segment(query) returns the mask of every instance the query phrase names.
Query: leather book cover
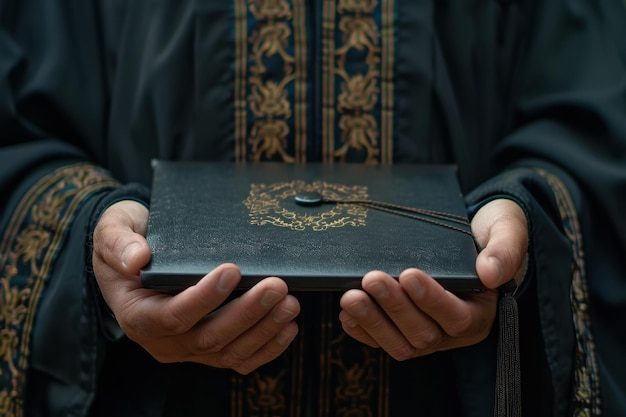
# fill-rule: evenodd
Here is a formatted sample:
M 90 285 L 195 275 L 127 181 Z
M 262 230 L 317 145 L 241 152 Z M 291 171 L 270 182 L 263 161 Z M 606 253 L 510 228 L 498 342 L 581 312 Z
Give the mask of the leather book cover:
M 192 285 L 218 265 L 227 262 L 237 263 L 242 272 L 241 289 L 249 288 L 264 277 L 277 276 L 284 279 L 292 291 L 333 291 L 359 287 L 361 278 L 370 270 L 382 270 L 396 277 L 406 268 L 416 267 L 424 270 L 452 292 L 480 291 L 482 287 L 475 271 L 476 246 L 471 235 L 454 165 L 401 165 L 387 166 L 260 163 L 254 164 L 155 161 L 147 239 L 152 251 L 151 263 L 140 273 L 145 287 L 176 292 Z

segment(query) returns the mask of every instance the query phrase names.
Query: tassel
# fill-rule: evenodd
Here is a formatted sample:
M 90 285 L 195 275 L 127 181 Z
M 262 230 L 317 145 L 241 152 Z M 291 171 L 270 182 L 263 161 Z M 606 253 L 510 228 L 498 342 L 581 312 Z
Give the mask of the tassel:
M 496 385 L 496 402 L 494 412 L 494 417 L 521 417 L 521 383 L 519 341 L 519 323 L 517 303 L 514 297 L 514 293 L 517 288 L 515 281 L 512 280 L 500 287 L 500 297 L 498 306 L 499 328 Z

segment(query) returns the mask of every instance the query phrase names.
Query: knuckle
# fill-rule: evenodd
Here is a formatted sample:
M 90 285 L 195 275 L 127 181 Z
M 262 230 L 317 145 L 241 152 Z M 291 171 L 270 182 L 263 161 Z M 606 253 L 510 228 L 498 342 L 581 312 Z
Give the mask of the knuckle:
M 452 323 L 446 328 L 446 333 L 452 337 L 463 337 L 474 333 L 474 324 L 471 316 L 468 315 Z
M 389 305 L 385 305 L 384 308 L 389 315 L 398 316 L 400 316 L 404 314 L 407 310 L 407 306 L 401 303 L 390 303 Z
M 160 317 L 160 326 L 166 334 L 174 334 L 174 335 L 183 333 L 189 329 L 191 325 L 185 317 L 181 317 L 176 311 L 167 305 L 164 310 Z
M 252 324 L 258 322 L 259 320 L 263 315 L 253 309 L 245 309 L 241 311 L 241 322 L 243 323 Z
M 248 358 L 243 354 L 234 350 L 230 350 L 220 357 L 219 362 L 222 367 L 240 371 L 245 368 L 243 365 Z
M 166 334 L 175 335 L 179 334 L 184 333 L 187 327 L 183 322 L 176 317 L 168 314 L 165 314 L 160 321 L 160 327 L 164 332 Z
M 211 353 L 218 353 L 222 351 L 226 346 L 225 337 L 222 336 L 217 332 L 211 329 L 205 329 L 201 334 L 196 344 L 196 353 L 202 354 Z
M 256 337 L 257 335 L 257 340 L 262 341 L 266 341 L 270 340 L 280 333 L 283 328 L 276 328 L 275 326 L 265 325 L 260 325 L 255 329 Z
M 376 333 L 385 331 L 388 325 L 387 321 L 381 318 L 377 318 L 370 321 L 366 323 L 364 323 L 364 327 L 368 328 L 368 333 Z
M 414 358 L 416 355 L 416 348 L 407 345 L 403 345 L 390 350 L 389 354 L 397 361 L 405 361 Z
M 422 350 L 434 348 L 440 344 L 442 340 L 442 336 L 440 331 L 433 329 L 425 329 L 420 331 L 413 340 L 412 346 L 418 350 Z

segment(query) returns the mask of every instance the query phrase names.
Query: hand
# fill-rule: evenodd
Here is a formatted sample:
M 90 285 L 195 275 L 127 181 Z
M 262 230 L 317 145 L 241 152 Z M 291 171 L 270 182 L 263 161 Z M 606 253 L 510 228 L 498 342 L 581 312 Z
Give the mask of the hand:
M 297 324 L 293 320 L 300 310 L 299 302 L 289 294 L 285 282 L 277 278 L 266 278 L 240 297 L 221 306 L 242 278 L 240 272 L 234 264 L 221 265 L 204 277 L 195 285 L 176 295 L 166 294 L 142 288 L 139 276 L 140 269 L 148 263 L 151 255 L 145 236 L 149 211 L 141 204 L 131 201 L 123 201 L 113 205 L 105 211 L 94 231 L 93 263 L 95 275 L 105 300 L 128 337 L 138 343 L 161 362 L 193 361 L 221 368 L 230 368 L 245 374 L 278 357 L 295 337 L 298 331 Z
M 475 344 L 486 338 L 495 320 L 498 296 L 496 288 L 514 277 L 519 284 L 525 271 L 528 235 L 527 220 L 521 208 L 511 200 L 497 199 L 483 206 L 472 220 L 472 232 L 481 249 L 476 261 L 476 270 L 486 290 L 482 293 L 460 298 L 447 291 L 426 273 L 417 269 L 408 269 L 402 272 L 398 280 L 381 271 L 374 271 L 366 274 L 362 281 L 362 290 L 351 290 L 345 293 L 340 301 L 342 309 L 339 316 L 344 330 L 352 337 L 372 347 L 381 347 L 397 360 L 405 360 L 439 351 Z

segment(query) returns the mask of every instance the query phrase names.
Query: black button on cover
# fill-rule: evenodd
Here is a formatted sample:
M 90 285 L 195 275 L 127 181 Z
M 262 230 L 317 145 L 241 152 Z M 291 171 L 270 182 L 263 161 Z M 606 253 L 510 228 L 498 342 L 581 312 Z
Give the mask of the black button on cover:
M 295 198 L 295 202 L 300 205 L 307 206 L 313 206 L 322 204 L 323 200 L 323 197 L 321 193 L 314 191 L 301 191 L 296 194 Z

